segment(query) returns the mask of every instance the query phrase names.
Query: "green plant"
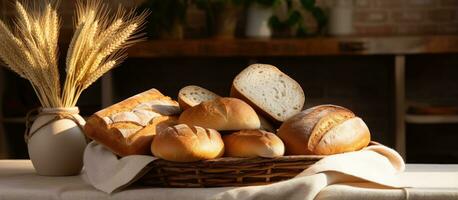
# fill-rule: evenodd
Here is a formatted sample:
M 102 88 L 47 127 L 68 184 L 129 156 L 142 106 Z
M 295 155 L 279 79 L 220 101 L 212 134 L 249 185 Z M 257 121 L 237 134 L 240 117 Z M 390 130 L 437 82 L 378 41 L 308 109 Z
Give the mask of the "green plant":
M 188 0 L 147 0 L 142 4 L 141 9 L 148 10 L 152 11 L 147 19 L 148 23 L 147 30 L 148 36 L 151 38 L 156 38 L 160 37 L 162 32 L 171 32 L 177 23 L 184 24 L 186 23 L 186 16 L 188 5 Z
M 324 28 L 327 23 L 327 17 L 324 12 L 323 9 L 317 6 L 315 0 L 300 0 L 300 4 L 303 9 L 311 13 L 317 23 L 318 27 L 316 32 L 312 32 L 305 26 L 304 22 L 304 18 L 299 10 L 296 10 L 292 5 L 294 0 L 285 0 L 287 5 L 288 11 L 287 18 L 283 21 L 277 16 L 272 16 L 269 21 L 269 24 L 272 29 L 284 31 L 290 29 L 295 29 L 296 36 L 303 37 L 311 35 L 316 35 L 322 33 Z

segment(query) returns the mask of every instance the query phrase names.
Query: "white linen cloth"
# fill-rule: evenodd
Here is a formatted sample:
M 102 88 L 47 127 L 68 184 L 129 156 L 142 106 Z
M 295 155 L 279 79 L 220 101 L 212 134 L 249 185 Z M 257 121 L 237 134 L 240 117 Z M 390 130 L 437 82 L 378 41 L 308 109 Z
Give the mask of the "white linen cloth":
M 132 185 L 120 191 L 109 194 L 95 188 L 84 180 L 85 172 L 78 176 L 50 177 L 37 175 L 30 160 L 0 160 L 0 200 L 27 200 L 31 199 L 50 200 L 127 200 L 171 200 L 180 199 L 193 200 L 212 199 L 216 195 L 235 189 L 230 187 L 214 188 L 160 188 L 144 187 L 136 185 Z M 415 187 L 404 189 L 397 189 L 389 188 L 368 182 L 334 184 L 326 187 L 316 196 L 315 200 L 383 200 L 387 199 L 394 200 L 439 200 L 458 199 L 458 165 L 430 164 L 407 164 L 405 173 L 401 173 L 401 181 L 405 181 L 410 182 Z M 301 190 L 296 192 L 306 192 Z
M 321 160 L 300 174 L 295 178 L 290 180 L 264 186 L 256 186 L 236 188 L 219 193 L 210 198 L 213 199 L 314 199 L 322 189 L 329 185 L 340 183 L 355 182 L 370 182 L 384 187 L 399 188 L 405 186 L 399 178 L 399 174 L 404 171 L 405 166 L 404 162 L 397 152 L 387 147 L 380 145 L 372 145 L 360 151 L 329 156 Z M 89 183 L 98 189 L 108 193 L 121 189 L 134 181 L 145 173 L 143 169 L 148 163 L 152 162 L 155 158 L 150 156 L 129 156 L 119 159 L 109 151 L 95 142 L 91 142 L 86 149 L 84 157 L 85 168 L 88 178 Z
M 314 199 L 322 189 L 329 185 L 340 183 L 365 182 L 370 182 L 382 186 L 394 188 L 400 188 L 404 186 L 399 178 L 399 174 L 404 171 L 405 167 L 403 160 L 397 152 L 387 147 L 380 145 L 372 145 L 360 151 L 334 155 L 326 157 L 310 167 L 293 179 L 279 183 L 263 186 L 247 187 L 230 190 L 224 193 L 217 195 L 215 199 L 301 199 L 310 200 Z
M 157 158 L 150 156 L 137 155 L 124 157 L 119 160 L 117 156 L 107 149 L 94 141 L 93 141 L 87 145 L 84 154 L 84 166 L 87 177 L 85 177 L 91 185 L 100 190 L 109 193 L 127 186 L 139 178 L 146 172 L 142 169 Z

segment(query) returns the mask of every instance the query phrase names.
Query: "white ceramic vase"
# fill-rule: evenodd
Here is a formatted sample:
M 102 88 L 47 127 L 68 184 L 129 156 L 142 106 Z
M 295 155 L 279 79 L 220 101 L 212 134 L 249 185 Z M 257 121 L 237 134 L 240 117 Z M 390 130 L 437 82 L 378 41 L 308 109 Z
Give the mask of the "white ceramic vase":
M 272 33 L 272 32 L 269 26 L 269 20 L 272 15 L 273 15 L 273 11 L 271 7 L 264 6 L 254 3 L 252 4 L 251 4 L 247 11 L 247 17 L 245 34 L 247 37 L 256 38 L 267 38 L 271 37 Z
M 350 0 L 339 0 L 341 1 L 337 1 L 335 6 L 330 8 L 329 14 L 329 18 L 328 31 L 330 35 L 335 36 L 344 36 L 351 35 L 354 33 L 353 24 L 353 12 L 352 1 Z
M 37 119 L 34 122 L 30 128 L 29 133 L 33 133 L 28 140 L 28 150 L 30 158 L 37 173 L 44 176 L 67 176 L 79 174 L 83 166 L 83 154 L 87 143 L 84 133 L 75 121 L 79 121 L 80 125 L 85 125 L 85 120 L 80 116 L 78 107 L 74 107 L 70 108 L 45 108 L 41 109 Z M 56 120 L 56 116 L 62 116 L 73 117 L 75 120 L 64 118 Z

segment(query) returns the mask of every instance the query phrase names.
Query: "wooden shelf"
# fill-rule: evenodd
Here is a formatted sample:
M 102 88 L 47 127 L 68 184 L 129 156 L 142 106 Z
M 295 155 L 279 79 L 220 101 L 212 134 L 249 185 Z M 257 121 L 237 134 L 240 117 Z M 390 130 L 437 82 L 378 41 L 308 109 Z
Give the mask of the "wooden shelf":
M 452 123 L 458 123 L 458 115 L 417 115 L 407 114 L 405 118 L 405 119 L 407 123 L 418 124 L 433 124 Z
M 128 50 L 129 57 L 144 58 L 169 57 L 262 57 L 289 56 L 308 56 L 331 55 L 377 55 L 390 54 L 394 55 L 405 54 L 440 53 L 458 53 L 458 35 L 437 35 L 433 36 L 407 36 L 385 37 L 322 37 L 299 39 L 237 39 L 229 40 L 207 39 L 177 40 L 151 40 L 135 45 Z

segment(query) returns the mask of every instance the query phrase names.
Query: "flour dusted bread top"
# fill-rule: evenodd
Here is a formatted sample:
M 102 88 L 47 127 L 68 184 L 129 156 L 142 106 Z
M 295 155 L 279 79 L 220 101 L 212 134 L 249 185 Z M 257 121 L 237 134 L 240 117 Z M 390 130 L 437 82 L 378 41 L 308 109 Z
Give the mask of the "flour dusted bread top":
M 153 118 L 164 115 L 166 116 L 179 114 L 181 110 L 177 102 L 173 100 L 169 97 L 165 96 L 156 89 L 152 89 L 139 94 L 138 94 L 118 103 L 104 109 L 95 113 L 95 115 L 103 119 L 107 125 L 124 122 L 132 123 L 137 124 L 141 126 L 146 126 Z
M 149 154 L 149 145 L 157 131 L 161 129 L 177 123 L 177 118 L 172 115 L 178 115 L 181 111 L 178 103 L 169 97 L 165 96 L 156 89 L 151 89 L 122 101 L 97 112 L 89 118 L 85 126 L 85 131 L 86 135 L 107 147 L 117 154 L 122 156 L 136 154 Z
M 231 91 L 231 96 L 243 99 L 259 111 L 265 114 L 277 122 L 282 122 L 293 116 L 302 110 L 305 100 L 305 96 L 303 90 L 297 82 L 282 72 L 274 66 L 265 64 L 253 64 L 248 67 L 238 74 L 234 79 Z

